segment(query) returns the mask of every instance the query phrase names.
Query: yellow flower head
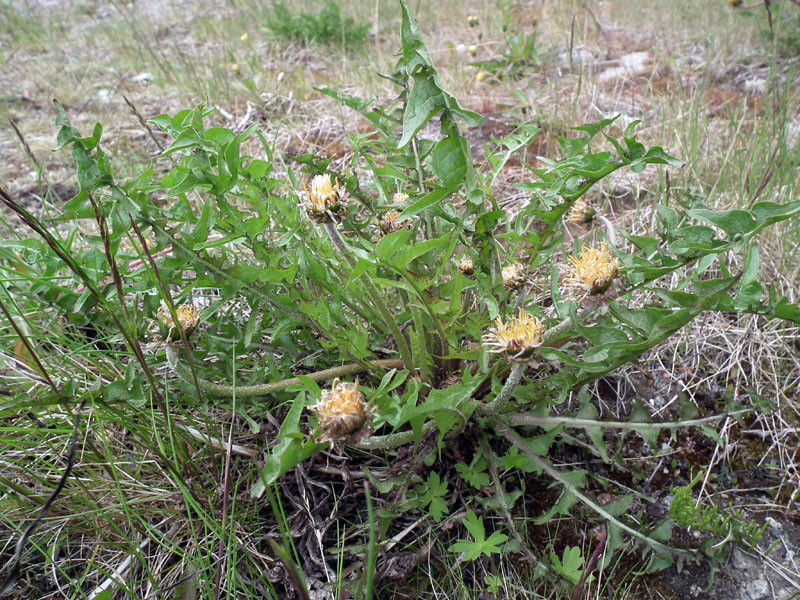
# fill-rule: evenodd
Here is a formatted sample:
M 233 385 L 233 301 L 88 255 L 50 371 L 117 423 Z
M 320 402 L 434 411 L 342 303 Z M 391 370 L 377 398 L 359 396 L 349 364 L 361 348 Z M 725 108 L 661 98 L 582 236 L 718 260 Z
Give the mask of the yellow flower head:
M 342 189 L 336 179 L 335 186 L 332 182 L 329 174 L 317 175 L 312 179 L 310 191 L 305 191 L 303 196 L 307 212 L 310 218 L 317 222 L 327 222 L 331 220 L 331 216 L 339 212 L 345 208 L 346 204 L 342 198 Z
M 406 203 L 409 199 L 409 195 L 405 193 L 398 192 L 393 195 L 393 204 L 397 205 L 401 205 Z
M 239 68 L 238 64 L 234 63 L 230 65 L 230 68 L 232 72 L 237 73 L 239 72 Z
M 569 256 L 572 270 L 567 279 L 567 283 L 573 286 L 584 290 L 589 294 L 597 294 L 605 292 L 611 285 L 619 273 L 617 262 L 607 244 L 602 242 L 599 249 L 582 247 L 579 257 Z
M 479 23 L 479 18 L 475 15 L 469 15 L 467 18 L 468 25 L 471 27 L 477 26 Z
M 523 265 L 516 262 L 502 268 L 502 278 L 504 286 L 509 289 L 515 291 L 521 289 L 527 281 L 527 268 Z
M 468 53 L 472 56 L 475 56 L 477 52 L 477 46 L 475 45 L 469 45 L 467 49 Z
M 461 273 L 467 276 L 473 275 L 474 271 L 474 265 L 473 260 L 470 256 L 466 255 L 460 260 L 458 267 Z
M 403 223 L 398 223 L 398 219 L 401 213 L 395 210 L 390 210 L 383 214 L 379 222 L 380 229 L 387 235 L 395 232 L 403 228 L 407 222 Z
M 476 82 L 480 83 L 484 81 L 487 75 L 485 71 L 481 71 L 476 74 Z
M 574 225 L 589 223 L 595 216 L 596 212 L 585 199 L 581 198 L 574 203 L 568 212 L 566 217 L 567 223 Z
M 246 32 L 240 36 L 240 40 L 243 41 L 247 41 L 248 39 L 248 33 Z
M 741 5 L 742 4 L 742 0 L 728 0 L 729 4 L 734 7 L 737 7 Z
M 175 312 L 178 320 L 178 326 L 176 327 L 172 318 L 169 308 L 166 303 L 162 299 L 157 315 L 158 321 L 167 332 L 166 338 L 174 341 L 181 338 L 180 332 L 182 331 L 187 338 L 195 330 L 199 322 L 200 313 L 196 307 L 192 304 L 184 304 L 175 308 Z
M 324 442 L 328 441 L 332 442 L 353 441 L 368 436 L 371 432 L 369 421 L 371 414 L 371 408 L 368 404 L 363 393 L 359 391 L 357 383 L 341 382 L 337 379 L 333 382 L 331 390 L 323 390 L 320 400 L 317 404 L 307 407 L 318 415 L 319 419 L 318 424 L 322 434 L 317 440 Z
M 490 352 L 501 353 L 506 353 L 513 358 L 520 358 L 530 354 L 533 350 L 541 344 L 541 339 L 546 327 L 539 320 L 520 308 L 517 314 L 512 316 L 505 324 L 499 317 L 495 324 L 483 338 L 483 342 Z

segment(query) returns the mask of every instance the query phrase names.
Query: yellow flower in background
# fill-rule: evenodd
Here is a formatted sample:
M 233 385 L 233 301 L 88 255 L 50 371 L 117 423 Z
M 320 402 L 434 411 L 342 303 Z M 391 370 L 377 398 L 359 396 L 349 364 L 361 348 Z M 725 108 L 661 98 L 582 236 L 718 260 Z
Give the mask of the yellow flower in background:
M 568 212 L 566 219 L 569 224 L 575 225 L 589 223 L 595 216 L 596 212 L 585 199 L 581 198 L 575 202 Z
M 190 336 L 199 323 L 200 312 L 193 304 L 184 304 L 174 308 L 178 322 L 178 326 L 176 327 L 169 309 L 166 303 L 162 299 L 157 315 L 158 321 L 166 331 L 166 338 L 174 341 L 181 338 L 180 332 L 182 331 L 186 337 Z
M 383 214 L 379 222 L 379 225 L 384 234 L 388 234 L 393 233 L 403 228 L 407 222 L 403 223 L 398 223 L 398 219 L 401 213 L 395 210 L 390 210 Z
M 599 249 L 583 246 L 579 256 L 568 256 L 571 264 L 571 272 L 567 278 L 568 284 L 581 289 L 590 294 L 604 293 L 611 285 L 619 272 L 616 260 L 607 244 L 602 242 Z
M 520 263 L 516 263 L 516 262 L 502 268 L 502 278 L 504 286 L 511 290 L 516 291 L 523 287 L 527 281 L 527 268 Z
M 328 441 L 333 442 L 351 441 L 368 436 L 371 432 L 371 428 L 368 422 L 371 415 L 371 408 L 368 404 L 364 395 L 358 388 L 358 383 L 334 381 L 330 390 L 323 390 L 320 401 L 316 404 L 307 408 L 316 413 L 319 418 L 318 425 L 322 433 L 318 440 L 324 442 Z
M 469 45 L 467 49 L 468 53 L 472 56 L 475 56 L 477 52 L 477 46 L 475 45 Z
M 247 41 L 249 36 L 248 35 L 247 31 L 246 33 L 242 34 L 240 38 L 241 41 Z
M 469 256 L 464 256 L 459 263 L 458 267 L 461 273 L 467 276 L 473 275 L 474 271 L 474 266 L 473 259 Z
M 237 73 L 239 72 L 239 68 L 238 64 L 234 63 L 230 65 L 230 69 L 235 73 Z
M 325 222 L 330 221 L 331 216 L 341 210 L 345 207 L 345 203 L 342 198 L 342 190 L 337 180 L 332 184 L 330 174 L 324 174 L 313 177 L 311 184 L 311 190 L 303 192 L 303 197 L 309 217 L 316 222 Z
M 476 74 L 476 82 L 480 83 L 484 81 L 487 75 L 485 71 L 481 71 Z
M 467 18 L 468 25 L 471 27 L 477 26 L 479 24 L 479 20 L 478 16 L 474 15 L 469 15 Z
M 495 324 L 483 338 L 483 344 L 487 347 L 489 352 L 498 353 L 505 353 L 514 358 L 520 358 L 530 354 L 533 350 L 540 345 L 542 336 L 546 329 L 543 323 L 521 308 L 505 323 L 498 317 Z

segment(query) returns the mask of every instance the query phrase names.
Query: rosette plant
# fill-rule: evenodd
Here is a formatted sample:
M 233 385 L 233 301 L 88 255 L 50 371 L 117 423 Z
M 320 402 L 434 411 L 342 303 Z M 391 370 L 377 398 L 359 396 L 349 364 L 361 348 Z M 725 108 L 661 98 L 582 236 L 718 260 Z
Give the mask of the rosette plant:
M 172 140 L 160 155 L 167 174 L 150 169 L 127 183 L 118 182 L 100 144 L 102 128 L 83 138 L 59 106 L 59 145 L 71 147 L 78 166 L 79 193 L 64 208 L 64 219 L 96 218 L 102 233 L 86 264 L 71 260 L 62 243 L 17 203 L 4 199 L 43 238 L 85 288 L 64 290 L 52 305 L 90 303 L 120 332 L 115 341 L 131 351 L 131 374 L 152 384 L 126 387 L 130 403 L 164 405 L 151 372 L 167 367 L 169 389 L 181 402 L 235 409 L 256 425 L 266 411 L 280 415 L 280 428 L 265 447 L 263 466 L 253 468 L 249 490 L 254 500 L 269 494 L 282 475 L 331 446 L 356 458 L 366 452 L 389 458 L 401 445 L 430 461 L 458 436 L 476 435 L 488 441 L 460 471 L 469 481 L 480 482 L 476 466 L 507 458 L 509 468 L 546 474 L 563 493 L 541 520 L 567 513 L 578 500 L 608 521 L 610 550 L 620 547 L 627 535 L 643 545 L 658 567 L 682 553 L 623 516 L 626 490 L 614 510 L 599 505 L 586 490 L 586 471 L 557 469 L 547 454 L 558 441 L 582 436 L 582 444 L 603 460 L 611 461 L 596 408 L 588 401 L 567 406 L 565 401 L 602 377 L 638 359 L 706 311 L 745 312 L 800 322 L 800 310 L 758 282 L 758 233 L 800 212 L 800 203 L 755 202 L 747 208 L 712 212 L 695 199 L 659 200 L 650 234 L 636 235 L 586 212 L 585 194 L 617 170 L 679 169 L 683 164 L 657 145 L 649 148 L 635 138 L 636 122 L 621 128 L 614 117 L 583 125 L 557 140 L 562 156 L 530 166 L 529 181 L 515 186 L 527 196 L 512 208 L 495 195 L 495 185 L 510 158 L 524 151 L 541 131 L 529 121 L 487 146 L 484 160 L 477 162 L 464 131 L 481 123 L 480 115 L 464 108 L 444 87 L 406 1 L 402 0 L 401 55 L 389 79 L 397 85 L 398 97 L 387 105 L 324 88 L 318 90 L 357 112 L 368 124 L 368 131 L 347 136 L 353 148 L 346 162 L 313 155 L 280 157 L 255 124 L 242 133 L 206 125 L 211 110 L 203 106 L 150 120 Z M 170 330 L 183 321 L 178 302 L 193 294 L 207 297 L 200 314 L 190 313 L 193 335 L 167 345 L 166 354 L 144 355 L 138 343 L 149 335 L 146 321 L 159 315 Z M 613 423 L 616 429 L 637 431 L 654 446 L 659 426 L 637 409 L 629 421 Z M 375 487 L 405 486 L 411 495 L 420 478 L 412 473 L 406 482 L 370 480 Z M 114 399 L 101 380 L 94 396 Z M 682 423 L 705 427 L 718 416 Z M 391 525 L 391 514 L 380 527 L 384 534 Z M 419 510 L 420 503 L 410 502 L 403 510 Z M 570 224 L 584 228 L 566 236 Z

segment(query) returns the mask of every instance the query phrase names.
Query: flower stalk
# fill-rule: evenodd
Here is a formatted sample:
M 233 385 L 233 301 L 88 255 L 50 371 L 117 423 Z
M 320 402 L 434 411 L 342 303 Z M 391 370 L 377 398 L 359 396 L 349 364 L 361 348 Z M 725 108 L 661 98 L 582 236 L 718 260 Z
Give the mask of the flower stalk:
M 374 284 L 368 277 L 363 277 L 362 281 L 366 292 L 375 305 L 382 319 L 392 335 L 400 353 L 406 369 L 410 372 L 415 372 L 413 357 L 407 341 L 398 326 L 389 308 L 385 302 L 380 292 Z M 325 222 L 323 226 L 333 245 L 350 267 L 355 267 L 350 254 L 350 250 L 340 234 L 335 223 Z

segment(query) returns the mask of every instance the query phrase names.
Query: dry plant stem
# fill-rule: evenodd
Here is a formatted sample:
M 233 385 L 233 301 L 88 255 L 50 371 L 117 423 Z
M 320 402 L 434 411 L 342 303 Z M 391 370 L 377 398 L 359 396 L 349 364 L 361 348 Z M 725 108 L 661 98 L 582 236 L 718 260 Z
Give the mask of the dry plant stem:
M 589 575 L 593 572 L 602 553 L 605 547 L 608 534 L 608 531 L 603 531 L 602 535 L 597 547 L 591 557 L 588 566 L 584 569 L 579 582 L 574 591 L 571 600 L 579 600 L 584 585 Z
M 365 290 L 374 303 L 387 327 L 391 332 L 402 358 L 406 369 L 411 373 L 415 372 L 413 358 L 407 342 L 394 319 L 380 292 L 368 277 L 362 278 Z M 324 227 L 334 246 L 344 259 L 353 267 L 349 249 L 339 233 L 335 223 L 331 222 L 325 222 Z
M 620 239 L 615 227 L 607 218 L 598 214 L 594 216 L 603 226 L 606 232 L 606 236 L 611 245 L 615 248 L 618 248 L 620 244 Z
M 230 486 L 230 478 L 232 447 L 232 437 L 236 416 L 236 405 L 234 396 L 234 404 L 231 417 L 224 470 L 224 480 L 222 492 L 223 497 L 222 516 L 222 531 L 226 530 L 228 521 L 228 506 Z M 225 564 L 221 561 L 217 569 L 214 596 L 214 600 L 219 600 L 221 590 L 222 574 Z M 221 534 L 218 544 L 218 556 L 222 557 L 224 548 L 224 536 Z M 235 382 L 235 370 L 234 372 L 234 384 Z
M 43 225 L 39 220 L 23 207 L 12 199 L 10 195 L 0 186 L 0 201 L 21 218 L 25 225 L 39 235 L 70 270 L 81 279 L 99 305 L 108 315 L 122 335 L 141 367 L 150 386 L 150 390 L 160 409 L 166 416 L 166 408 L 157 383 L 153 375 L 137 337 L 123 325 L 117 314 L 93 281 L 79 263 Z
M 157 283 L 160 290 L 167 303 L 173 323 L 179 323 L 178 317 L 174 303 L 168 288 L 162 281 L 158 268 L 141 231 L 131 215 L 129 215 L 130 223 L 138 238 Z M 194 384 L 199 398 L 203 397 L 199 386 L 198 379 L 193 363 L 190 349 L 184 327 L 177 327 L 183 345 Z
M 673 548 L 650 538 L 644 534 L 624 524 L 566 480 L 561 473 L 527 447 L 524 442 L 513 429 L 501 422 L 495 422 L 495 430 L 502 435 L 520 450 L 528 459 L 534 463 L 551 478 L 557 481 L 582 502 L 591 509 L 608 521 L 633 536 L 651 546 L 670 553 L 679 553 L 693 554 L 689 551 Z
M 511 414 L 504 417 L 505 421 L 512 425 L 531 426 L 548 426 L 563 425 L 569 428 L 584 428 L 602 426 L 607 428 L 630 429 L 671 429 L 694 426 L 709 423 L 738 414 L 752 412 L 747 410 L 743 410 L 697 419 L 673 422 L 650 423 L 646 422 L 634 422 L 604 421 L 556 416 L 539 417 L 526 414 Z
M 293 385 L 299 384 L 301 380 L 296 377 L 271 383 L 248 386 L 232 386 L 214 383 L 198 377 L 197 382 L 200 389 L 208 393 L 219 396 L 231 397 L 235 394 L 237 398 L 247 398 L 260 397 L 283 391 Z M 364 372 L 367 368 L 363 364 L 353 363 L 308 374 L 304 376 L 317 382 Z M 191 371 L 181 364 L 174 345 L 168 345 L 166 351 L 168 362 L 178 376 L 183 380 L 193 383 L 193 379 Z M 403 361 L 395 359 L 372 361 L 366 364 L 379 368 L 388 369 L 399 369 L 404 367 Z
M 210 447 L 237 455 L 249 458 L 255 458 L 260 454 L 258 450 L 235 444 L 230 443 L 230 441 L 226 442 L 202 432 L 196 428 L 178 423 L 174 423 L 173 426 L 178 429 L 184 431 L 194 438 L 209 445 Z

